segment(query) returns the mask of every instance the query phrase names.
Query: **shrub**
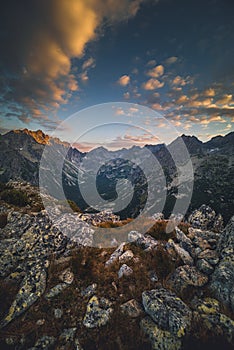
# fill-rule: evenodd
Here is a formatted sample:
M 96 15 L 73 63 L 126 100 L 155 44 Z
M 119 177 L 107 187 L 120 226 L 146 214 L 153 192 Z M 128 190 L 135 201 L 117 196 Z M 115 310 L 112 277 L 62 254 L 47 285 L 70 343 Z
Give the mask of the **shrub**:
M 1 199 L 10 204 L 22 207 L 27 205 L 29 203 L 28 200 L 27 194 L 19 190 L 11 189 L 5 189 L 5 190 L 1 192 Z
M 164 220 L 158 220 L 160 221 L 156 221 L 154 225 L 147 231 L 147 233 L 157 240 L 163 240 L 168 241 L 166 240 L 170 239 L 176 238 L 175 232 L 174 230 L 168 233 L 167 234 L 166 229 L 168 221 Z
M 3 213 L 1 214 L 0 215 L 0 227 L 1 229 L 5 227 L 7 223 L 7 213 Z

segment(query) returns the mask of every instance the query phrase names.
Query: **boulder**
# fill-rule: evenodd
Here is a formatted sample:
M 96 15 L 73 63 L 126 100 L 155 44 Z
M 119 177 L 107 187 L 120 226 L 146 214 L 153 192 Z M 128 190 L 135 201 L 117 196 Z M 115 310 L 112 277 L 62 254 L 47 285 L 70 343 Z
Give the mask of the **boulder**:
M 234 215 L 221 235 L 217 250 L 220 256 L 220 262 L 216 267 L 211 279 L 210 288 L 213 294 L 222 304 L 230 309 L 234 312 Z
M 208 281 L 208 277 L 199 271 L 198 271 L 196 267 L 187 265 L 186 265 L 178 267 L 171 275 L 170 274 L 168 281 L 167 279 L 167 284 L 174 292 L 180 296 L 183 296 L 185 292 L 187 292 L 190 287 L 192 287 L 199 288 L 204 286 Z
M 112 305 L 111 304 L 107 299 L 103 298 L 102 297 L 99 302 L 99 299 L 95 296 L 93 296 L 89 301 L 87 307 L 86 313 L 84 317 L 83 322 L 84 326 L 88 328 L 95 328 L 103 326 L 110 320 L 110 317 L 113 311 L 113 310 L 110 306 Z
M 192 313 L 187 305 L 179 298 L 172 292 L 163 288 L 142 292 L 142 299 L 144 308 L 147 314 L 151 317 L 158 327 L 165 331 L 166 331 L 179 338 L 183 337 L 188 330 L 190 329 Z
M 144 317 L 146 318 L 142 319 L 140 325 L 142 330 L 149 338 L 152 348 L 152 349 L 159 350 L 159 349 L 164 350 L 177 350 L 181 349 L 181 341 L 180 339 L 169 332 L 164 330 L 162 330 L 154 323 L 150 317 Z

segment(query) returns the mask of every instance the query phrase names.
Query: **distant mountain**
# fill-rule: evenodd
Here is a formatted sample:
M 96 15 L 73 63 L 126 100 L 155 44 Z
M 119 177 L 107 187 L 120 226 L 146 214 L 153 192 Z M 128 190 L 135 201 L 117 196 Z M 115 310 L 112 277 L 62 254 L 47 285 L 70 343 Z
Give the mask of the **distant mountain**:
M 137 190 L 131 204 L 125 211 L 121 213 L 123 217 L 136 215 L 144 206 L 147 195 L 147 180 L 139 167 L 123 159 L 134 159 L 140 149 L 137 145 L 129 149 L 122 149 L 115 151 L 110 151 L 101 146 L 87 153 L 83 153 L 64 142 L 46 135 L 41 131 L 32 131 L 25 129 L 8 132 L 0 137 L 0 181 L 6 182 L 12 179 L 21 179 L 38 186 L 38 177 L 40 162 L 45 145 L 52 151 L 51 162 L 55 163 L 62 154 L 66 154 L 63 170 L 63 186 L 67 197 L 75 201 L 83 209 L 88 209 L 89 207 L 82 197 L 78 184 L 77 175 L 80 170 L 83 183 L 89 183 L 89 177 L 95 170 L 95 164 L 102 165 L 98 171 L 97 186 L 102 198 L 110 202 L 117 197 L 116 187 L 117 179 L 127 178 Z M 168 146 L 164 144 L 144 146 L 142 150 L 149 150 L 157 159 L 163 170 L 166 177 L 167 195 L 165 214 L 169 215 L 176 200 L 178 190 L 176 186 L 177 170 L 172 155 L 177 157 L 183 166 L 184 154 L 184 149 L 181 145 L 182 140 L 186 146 L 193 164 L 194 172 L 194 188 L 190 211 L 204 203 L 214 208 L 217 212 L 221 212 L 226 220 L 233 214 L 234 202 L 234 132 L 223 136 L 218 136 L 204 143 L 194 136 L 181 135 Z M 158 181 L 152 173 L 149 181 Z M 48 182 L 48 186 L 56 186 L 56 180 L 53 184 Z M 48 168 L 48 181 L 52 180 Z M 126 191 L 123 196 L 127 195 L 128 191 L 126 186 Z M 138 207 L 136 202 L 140 203 Z

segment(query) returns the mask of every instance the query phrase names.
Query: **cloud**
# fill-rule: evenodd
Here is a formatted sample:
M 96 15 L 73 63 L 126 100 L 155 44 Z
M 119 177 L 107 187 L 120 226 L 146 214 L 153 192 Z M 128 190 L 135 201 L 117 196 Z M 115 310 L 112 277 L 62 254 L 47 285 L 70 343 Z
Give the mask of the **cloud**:
M 142 88 L 146 90 L 153 90 L 161 88 L 164 86 L 164 82 L 161 82 L 157 79 L 152 78 L 150 79 L 146 82 L 142 84 Z
M 152 66 L 156 65 L 156 60 L 151 60 L 147 62 L 146 66 Z
M 129 98 L 130 100 L 130 94 L 131 93 L 127 92 L 123 94 L 124 99 L 128 100 Z
M 117 82 L 119 85 L 123 86 L 123 87 L 128 85 L 130 82 L 130 77 L 128 75 L 124 75 L 120 77 Z
M 169 58 L 165 60 L 165 64 L 170 65 L 176 62 L 177 62 L 178 58 L 179 57 L 173 56 L 171 57 L 169 57 Z
M 93 57 L 90 57 L 90 58 L 84 61 L 84 64 L 83 62 L 81 69 L 82 67 L 82 73 L 80 75 L 80 79 L 81 79 L 83 83 L 85 83 L 89 80 L 88 73 L 89 70 L 95 68 L 96 65 L 95 60 Z
M 6 107 L 10 108 L 14 102 L 22 106 L 29 119 L 34 117 L 31 109 L 35 107 L 40 110 L 42 117 L 46 110 L 49 116 L 62 104 L 66 104 L 73 93 L 79 89 L 79 78 L 87 82 L 87 70 L 95 64 L 92 59 L 86 60 L 77 75 L 73 68 L 73 60 L 81 59 L 84 55 L 87 44 L 97 38 L 101 26 L 104 21 L 111 24 L 128 19 L 137 13 L 142 0 L 121 0 L 117 1 L 113 0 L 43 0 L 39 1 L 13 0 L 9 2 L 4 1 L 1 10 L 1 28 L 0 45 L 1 49 L 0 66 L 4 67 L 0 95 Z
M 184 86 L 188 84 L 192 84 L 193 82 L 193 81 L 192 77 L 188 76 L 185 78 L 182 77 L 178 75 L 173 79 L 172 84 L 173 85 L 180 86 Z
M 149 76 L 153 78 L 157 78 L 163 75 L 164 73 L 164 67 L 161 65 L 157 65 L 159 66 L 156 66 L 150 70 L 146 73 L 148 77 Z
M 221 105 L 229 104 L 230 103 L 234 104 L 234 101 L 232 100 L 233 98 L 232 94 L 226 94 L 224 95 L 216 101 L 216 104 Z
M 216 93 L 215 90 L 216 89 L 210 88 L 209 88 L 205 90 L 203 94 L 205 95 L 203 96 L 210 97 L 214 97 Z

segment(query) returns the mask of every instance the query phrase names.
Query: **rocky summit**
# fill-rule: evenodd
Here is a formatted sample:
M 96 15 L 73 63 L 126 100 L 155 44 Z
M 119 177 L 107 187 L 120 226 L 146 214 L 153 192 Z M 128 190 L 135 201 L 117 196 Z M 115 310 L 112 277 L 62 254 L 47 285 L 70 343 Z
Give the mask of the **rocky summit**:
M 0 209 L 0 348 L 5 349 L 128 349 L 232 349 L 234 345 L 234 323 L 233 319 L 234 305 L 234 263 L 233 259 L 234 243 L 234 216 L 228 223 L 224 229 L 221 215 L 208 206 L 204 205 L 192 212 L 187 222 L 182 221 L 168 233 L 166 229 L 168 223 L 160 212 L 152 216 L 153 224 L 147 232 L 129 231 L 124 242 L 113 241 L 113 247 L 105 248 L 92 246 L 95 239 L 95 227 L 117 227 L 126 224 L 120 218 L 108 212 L 96 213 L 83 213 L 73 206 L 74 211 L 68 212 L 61 201 L 56 202 L 56 215 L 44 210 L 36 187 L 24 182 L 11 182 L 1 188 L 1 193 L 8 191 L 8 196 L 1 196 Z

